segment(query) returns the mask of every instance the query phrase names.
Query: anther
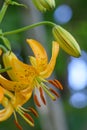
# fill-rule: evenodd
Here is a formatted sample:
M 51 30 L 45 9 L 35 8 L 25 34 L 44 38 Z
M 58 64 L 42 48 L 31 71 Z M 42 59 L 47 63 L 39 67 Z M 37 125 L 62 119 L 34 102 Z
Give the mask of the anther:
M 59 89 L 63 90 L 63 86 L 61 84 L 58 80 L 54 79 L 54 81 L 58 84 L 59 88 Z
M 34 124 L 34 120 L 33 119 L 28 113 L 24 113 L 24 116 L 28 119 Z
M 55 80 L 48 80 L 48 82 L 55 86 L 57 88 L 62 90 L 63 88 L 61 84 L 58 80 L 54 79 Z
M 14 121 L 16 125 L 19 130 L 23 130 L 23 129 L 19 123 L 15 120 L 16 121 Z
M 35 104 L 39 107 L 41 107 L 41 106 L 38 99 L 36 94 L 34 94 L 34 100 Z
M 59 87 L 57 83 L 53 80 L 48 80 L 48 82 L 52 84 L 54 86 L 59 89 Z
M 43 89 L 41 87 L 39 88 L 40 94 L 41 99 L 44 104 L 45 105 L 46 105 L 46 101 L 44 96 Z
M 49 89 L 55 96 L 59 97 L 59 94 L 53 89 L 51 88 Z
M 29 106 L 29 110 L 37 117 L 39 117 L 38 113 L 37 112 L 34 108 L 30 107 Z

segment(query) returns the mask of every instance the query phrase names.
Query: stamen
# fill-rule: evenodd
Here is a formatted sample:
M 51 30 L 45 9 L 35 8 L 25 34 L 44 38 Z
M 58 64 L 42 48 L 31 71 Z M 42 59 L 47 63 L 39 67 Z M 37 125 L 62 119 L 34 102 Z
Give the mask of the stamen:
M 49 90 L 58 97 L 59 97 L 59 95 L 54 89 L 50 88 Z
M 50 92 L 46 85 L 42 83 L 41 84 L 45 92 L 49 95 L 51 99 L 55 101 L 56 99 Z
M 30 120 L 29 116 L 25 115 L 27 114 L 21 111 L 23 110 L 21 110 L 18 108 L 17 107 L 17 112 L 22 116 L 20 117 L 24 117 L 22 118 L 33 127 L 34 125 L 33 121 Z
M 44 104 L 45 105 L 46 105 L 46 101 L 44 96 L 43 89 L 41 87 L 39 88 L 40 94 L 41 99 Z
M 23 130 L 23 129 L 19 123 L 15 120 L 16 121 L 14 121 L 16 125 L 19 129 L 19 130 Z
M 29 109 L 36 117 L 40 117 L 39 116 L 37 112 L 34 108 L 30 107 Z
M 59 89 L 63 90 L 63 86 L 62 85 L 58 80 L 54 79 L 54 81 L 58 84 L 59 88 Z
M 34 120 L 33 119 L 28 113 L 24 113 L 24 116 L 27 118 L 34 124 Z
M 15 110 L 13 114 L 14 114 L 15 121 L 18 122 L 17 120 L 17 116 Z
M 34 94 L 34 100 L 35 104 L 39 107 L 41 107 L 41 106 L 38 99 L 36 94 Z
M 25 108 L 24 108 L 21 106 L 19 106 L 20 110 L 22 110 L 22 113 L 24 111 L 25 112 L 29 112 L 29 110 Z
M 59 89 L 59 87 L 57 83 L 53 80 L 48 80 L 48 82 L 52 84 L 54 86 Z
M 62 90 L 63 88 L 59 81 L 55 79 L 53 80 L 48 80 L 48 82 L 55 86 L 57 88 Z

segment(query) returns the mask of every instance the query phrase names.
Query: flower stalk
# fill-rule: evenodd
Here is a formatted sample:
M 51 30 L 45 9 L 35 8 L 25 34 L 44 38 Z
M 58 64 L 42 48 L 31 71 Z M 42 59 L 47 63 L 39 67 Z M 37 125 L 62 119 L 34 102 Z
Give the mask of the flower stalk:
M 1 23 L 3 19 L 8 7 L 10 2 L 12 1 L 10 0 L 5 0 L 5 1 L 0 12 L 0 23 Z
M 32 29 L 36 27 L 44 25 L 48 25 L 53 27 L 55 24 L 52 22 L 47 21 L 43 21 L 41 22 L 40 22 L 30 25 L 23 27 L 22 27 L 18 29 L 6 32 L 3 32 L 2 35 L 5 36 L 19 33 L 26 31 L 30 29 Z

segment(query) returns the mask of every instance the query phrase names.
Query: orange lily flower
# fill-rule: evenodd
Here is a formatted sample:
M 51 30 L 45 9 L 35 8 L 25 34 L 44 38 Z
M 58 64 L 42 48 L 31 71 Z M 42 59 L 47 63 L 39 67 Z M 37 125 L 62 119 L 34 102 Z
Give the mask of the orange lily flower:
M 27 109 L 23 108 L 22 106 L 27 100 L 28 99 L 29 101 L 30 93 L 29 95 L 29 90 L 27 89 L 20 92 L 15 93 L 11 93 L 11 92 L 5 89 L 0 85 L 0 103 L 3 107 L 4 108 L 0 110 L 0 121 L 2 121 L 7 120 L 13 113 L 15 118 L 15 123 L 17 127 L 21 130 L 22 130 L 22 128 L 18 121 L 16 113 L 18 113 L 26 122 L 32 126 L 34 126 L 34 121 L 33 119 L 28 112 L 32 112 L 37 118 L 38 116 L 38 115 L 36 111 L 32 108 L 31 107 Z
M 57 55 L 58 57 L 59 48 L 59 44 L 55 41 L 53 41 L 52 46 L 52 56 L 48 64 L 48 59 L 47 54 L 45 50 L 41 44 L 37 41 L 32 39 L 27 39 L 27 41 L 31 48 L 34 53 L 35 57 L 31 56 L 30 57 L 30 61 L 32 65 L 28 65 L 19 60 L 13 52 L 9 52 L 9 51 L 3 55 L 3 60 L 5 67 L 11 66 L 12 68 L 11 70 L 7 71 L 8 74 L 13 81 L 17 81 L 19 82 L 23 81 L 29 84 L 30 85 L 25 87 L 28 88 L 30 88 L 29 87 L 35 90 L 37 89 L 39 90 L 41 99 L 44 104 L 46 104 L 46 102 L 44 96 L 43 90 L 50 96 L 52 100 L 56 100 L 56 97 L 60 97 L 59 96 L 56 91 L 51 88 L 47 87 L 49 86 L 44 83 L 50 83 L 54 85 L 56 87 L 60 89 L 63 89 L 62 86 L 58 80 L 46 80 L 46 78 L 49 78 L 53 71 L 55 66 Z M 36 92 L 34 90 L 34 100 L 36 104 L 36 105 L 41 106 L 38 99 L 37 98 Z M 20 92 L 21 90 L 22 89 L 26 89 L 22 86 L 24 88 L 20 88 Z

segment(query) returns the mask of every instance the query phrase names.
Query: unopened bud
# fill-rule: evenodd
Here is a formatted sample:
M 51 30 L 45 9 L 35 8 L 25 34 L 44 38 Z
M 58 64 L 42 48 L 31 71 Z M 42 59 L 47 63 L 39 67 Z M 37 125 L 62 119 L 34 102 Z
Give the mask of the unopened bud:
M 48 10 L 53 9 L 55 6 L 55 0 L 40 0 L 40 3 Z
M 81 51 L 79 46 L 77 42 L 73 36 L 67 31 L 63 28 L 59 26 L 55 26 L 52 31 L 53 31 L 53 35 L 56 40 L 59 44 L 62 49 L 70 55 L 75 57 L 79 57 L 81 55 Z
M 55 0 L 32 0 L 37 9 L 41 11 L 41 12 L 45 12 L 46 10 L 50 10 L 54 8 L 55 6 Z

